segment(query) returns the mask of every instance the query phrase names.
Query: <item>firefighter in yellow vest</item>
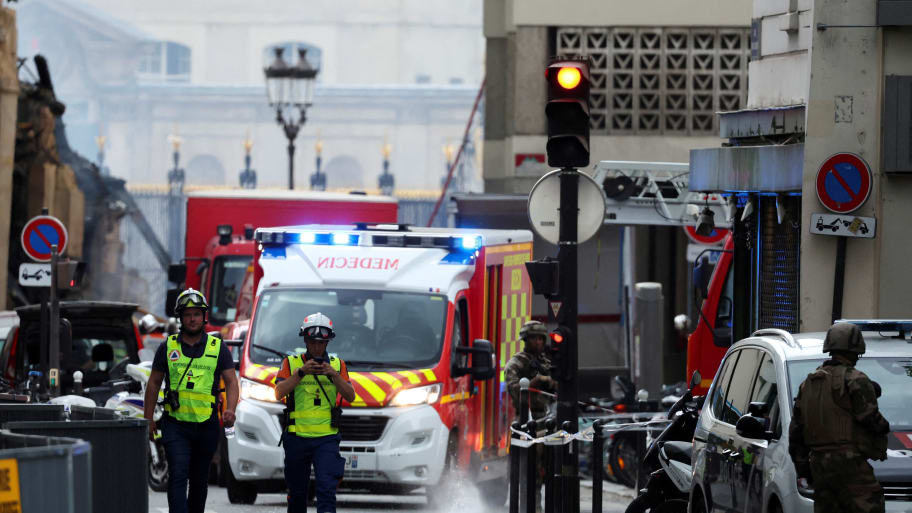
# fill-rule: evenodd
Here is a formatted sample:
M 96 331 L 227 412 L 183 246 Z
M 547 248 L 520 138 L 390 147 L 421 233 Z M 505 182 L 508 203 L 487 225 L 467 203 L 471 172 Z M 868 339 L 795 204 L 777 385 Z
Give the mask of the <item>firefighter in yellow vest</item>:
M 225 427 L 233 426 L 238 398 L 238 382 L 231 354 L 220 338 L 204 333 L 205 318 L 208 306 L 203 295 L 194 289 L 186 289 L 176 300 L 175 311 L 181 322 L 180 332 L 169 337 L 166 342 L 160 345 L 154 357 L 152 368 L 144 399 L 144 416 L 150 422 L 150 438 L 155 431 L 154 411 L 163 380 L 165 384 L 164 414 L 160 423 L 169 472 L 167 493 L 170 513 L 204 513 L 205 507 L 209 467 L 221 436 L 217 404 L 219 377 L 224 380 L 227 400 L 221 419 Z
M 336 489 L 344 473 L 344 461 L 339 452 L 340 437 L 338 424 L 341 413 L 338 396 L 350 402 L 355 399 L 355 391 L 350 382 L 344 361 L 326 352 L 327 344 L 335 335 L 331 320 L 320 312 L 305 317 L 299 332 L 306 345 L 307 353 L 285 357 L 276 379 L 276 399 L 285 398 L 288 413 L 286 431 L 283 437 L 285 456 L 285 477 L 288 490 L 288 513 L 306 513 L 307 495 L 312 465 L 316 482 L 316 505 L 318 513 L 335 513 Z

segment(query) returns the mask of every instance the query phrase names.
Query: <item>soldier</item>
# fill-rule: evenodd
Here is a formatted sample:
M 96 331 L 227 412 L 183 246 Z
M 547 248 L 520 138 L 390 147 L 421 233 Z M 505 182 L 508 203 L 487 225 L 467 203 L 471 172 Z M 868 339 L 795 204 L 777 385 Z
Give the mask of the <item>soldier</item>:
M 520 406 L 520 379 L 525 378 L 530 379 L 530 388 L 551 392 L 556 391 L 556 383 L 550 376 L 550 362 L 544 353 L 547 330 L 544 324 L 538 321 L 530 320 L 521 327 L 520 336 L 524 343 L 523 350 L 514 355 L 504 368 L 507 389 L 517 413 L 516 421 L 521 417 Z M 531 392 L 530 397 L 530 407 L 532 418 L 539 419 L 547 415 L 550 401 L 546 395 Z M 543 445 L 535 445 L 539 471 L 536 475 L 536 511 L 541 512 L 540 490 L 544 469 L 544 457 Z
M 860 355 L 865 352 L 865 342 L 858 327 L 849 323 L 837 323 L 828 330 L 822 350 L 832 356 L 805 379 L 794 402 L 793 415 L 789 431 L 789 451 L 799 479 L 806 478 L 814 490 L 814 513 L 885 512 L 884 491 L 874 476 L 873 470 L 867 459 L 885 460 L 889 423 L 878 410 L 875 386 L 866 375 L 854 367 Z

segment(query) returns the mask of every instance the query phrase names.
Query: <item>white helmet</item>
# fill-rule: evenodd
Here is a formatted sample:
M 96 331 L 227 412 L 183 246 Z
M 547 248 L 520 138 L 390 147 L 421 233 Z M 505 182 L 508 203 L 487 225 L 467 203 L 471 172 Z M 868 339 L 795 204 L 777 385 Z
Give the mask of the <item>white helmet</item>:
M 335 335 L 331 319 L 327 316 L 319 312 L 306 316 L 299 331 L 299 335 L 312 340 L 330 341 Z

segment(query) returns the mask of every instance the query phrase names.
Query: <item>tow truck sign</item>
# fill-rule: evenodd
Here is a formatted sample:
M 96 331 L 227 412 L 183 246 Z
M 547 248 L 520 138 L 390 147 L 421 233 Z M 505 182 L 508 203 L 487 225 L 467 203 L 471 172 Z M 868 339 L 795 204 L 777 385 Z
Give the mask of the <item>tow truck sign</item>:
M 872 217 L 861 217 L 844 214 L 840 215 L 817 213 L 811 214 L 810 225 L 810 232 L 816 234 L 865 238 L 873 238 L 875 234 L 876 223 L 876 219 Z

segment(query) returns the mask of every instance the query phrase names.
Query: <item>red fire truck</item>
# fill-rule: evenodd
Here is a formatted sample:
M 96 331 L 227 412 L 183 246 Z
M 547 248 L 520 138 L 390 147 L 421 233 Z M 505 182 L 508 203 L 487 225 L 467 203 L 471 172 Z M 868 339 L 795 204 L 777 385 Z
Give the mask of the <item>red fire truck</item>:
M 225 190 L 188 192 L 186 217 L 185 262 L 169 268 L 169 280 L 203 291 L 209 302 L 210 308 L 206 331 L 218 331 L 229 322 L 249 318 L 253 292 L 252 263 L 256 247 L 253 237 L 255 227 L 317 223 L 347 223 L 357 221 L 384 222 L 397 222 L 398 202 L 390 197 L 303 191 Z M 166 311 L 170 313 L 180 288 L 168 291 Z
M 520 348 L 518 330 L 530 315 L 532 290 L 524 265 L 532 256 L 532 234 L 525 230 L 474 230 L 361 224 L 354 226 L 313 226 L 257 229 L 255 239 L 260 246 L 254 265 L 259 276 L 253 316 L 240 355 L 241 400 L 237 409 L 237 436 L 229 440 L 228 496 L 233 503 L 253 503 L 258 492 L 283 490 L 283 451 L 278 445 L 284 404 L 275 400 L 274 381 L 284 356 L 305 351 L 297 330 L 305 314 L 321 312 L 332 318 L 337 334 L 328 349 L 346 361 L 357 396 L 351 403 L 343 403 L 341 454 L 345 457 L 345 484 L 385 492 L 402 492 L 425 486 L 431 503 L 444 502 L 455 484 L 450 472 L 459 467 L 482 488 L 484 498 L 501 506 L 506 499 L 508 435 L 513 412 L 503 380 L 503 366 Z

